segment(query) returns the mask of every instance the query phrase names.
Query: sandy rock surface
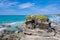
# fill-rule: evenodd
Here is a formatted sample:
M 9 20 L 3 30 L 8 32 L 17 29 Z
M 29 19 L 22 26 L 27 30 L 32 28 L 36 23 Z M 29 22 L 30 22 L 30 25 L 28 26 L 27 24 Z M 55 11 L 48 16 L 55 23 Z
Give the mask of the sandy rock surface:
M 59 38 L 53 37 L 44 37 L 38 36 L 26 35 L 26 37 L 21 39 L 22 40 L 59 40 Z

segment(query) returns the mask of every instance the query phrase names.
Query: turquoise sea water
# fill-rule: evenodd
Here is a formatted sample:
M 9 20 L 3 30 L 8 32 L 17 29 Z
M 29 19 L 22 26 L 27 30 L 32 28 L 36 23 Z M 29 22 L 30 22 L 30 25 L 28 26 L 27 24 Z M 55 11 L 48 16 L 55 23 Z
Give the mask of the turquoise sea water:
M 27 15 L 0 15 L 0 26 L 4 23 L 9 23 L 18 22 L 25 21 L 25 16 Z M 60 24 L 60 17 L 58 16 L 56 16 L 46 15 L 50 20 L 56 22 L 54 23 Z
M 25 19 L 25 15 L 0 15 L 0 23 L 5 22 L 11 22 L 20 21 L 24 21 Z
M 16 22 L 25 21 L 25 15 L 0 15 L 0 26 L 4 23 L 9 23 Z

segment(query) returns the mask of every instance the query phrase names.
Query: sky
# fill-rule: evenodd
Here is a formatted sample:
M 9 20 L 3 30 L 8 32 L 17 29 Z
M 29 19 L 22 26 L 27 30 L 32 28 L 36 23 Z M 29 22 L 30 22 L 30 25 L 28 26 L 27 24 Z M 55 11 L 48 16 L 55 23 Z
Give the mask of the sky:
M 25 15 L 38 14 L 60 14 L 60 0 L 0 0 L 0 15 Z

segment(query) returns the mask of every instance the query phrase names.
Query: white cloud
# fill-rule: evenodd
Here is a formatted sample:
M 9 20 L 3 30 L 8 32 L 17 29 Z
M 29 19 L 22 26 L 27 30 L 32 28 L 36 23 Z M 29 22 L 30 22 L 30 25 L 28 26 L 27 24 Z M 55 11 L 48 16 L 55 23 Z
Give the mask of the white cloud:
M 52 5 L 53 4 L 49 5 L 41 9 L 42 12 L 45 13 L 52 14 L 56 13 L 60 13 L 60 9 L 57 7 L 58 6 L 54 4 Z
M 47 5 L 43 7 L 42 8 L 40 4 L 39 6 L 40 6 L 39 8 L 36 4 L 35 6 L 35 3 L 31 3 L 29 2 L 21 4 L 20 4 L 17 2 L 1 2 L 0 5 L 0 14 L 4 15 L 2 14 L 9 15 L 7 14 L 12 15 L 22 15 L 20 14 L 24 15 L 23 14 L 27 15 L 32 14 L 49 14 L 60 13 L 60 8 L 59 10 L 60 7 L 56 7 L 58 6 L 54 4 Z M 10 5 L 14 5 L 14 7 L 12 6 Z M 17 8 L 17 9 L 16 10 L 16 8 Z M 26 8 L 28 9 L 25 9 Z M 2 9 L 2 10 L 1 11 L 1 9 Z M 26 10 L 23 10 L 24 9 Z
M 28 3 L 30 2 L 18 5 L 20 9 L 21 7 L 21 9 L 28 8 L 34 6 L 34 3 Z
M 56 4 L 51 4 L 49 5 L 48 5 L 42 8 L 38 7 L 40 8 L 36 7 L 30 8 L 30 10 L 34 11 L 34 15 L 35 13 L 38 14 L 56 14 L 60 13 L 60 11 L 59 6 L 58 8 Z
M 17 2 L 9 2 L 6 0 L 0 0 L 0 7 L 3 8 L 8 8 L 12 5 L 17 5 L 19 3 Z

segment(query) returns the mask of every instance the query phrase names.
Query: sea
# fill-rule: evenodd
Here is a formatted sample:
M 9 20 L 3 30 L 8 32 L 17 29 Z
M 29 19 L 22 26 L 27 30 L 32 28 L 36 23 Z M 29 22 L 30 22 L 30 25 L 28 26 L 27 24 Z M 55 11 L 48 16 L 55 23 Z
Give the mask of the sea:
M 1 28 L 3 24 L 12 24 L 10 25 L 16 24 L 20 22 L 24 22 L 25 20 L 25 16 L 27 15 L 0 15 L 0 26 Z M 47 16 L 52 22 L 53 20 L 56 24 L 60 24 L 60 16 L 56 16 L 48 15 L 44 15 Z
M 27 15 L 0 15 L 0 27 L 4 24 L 11 24 L 9 25 L 15 24 L 20 22 L 24 22 L 25 20 L 25 16 Z

